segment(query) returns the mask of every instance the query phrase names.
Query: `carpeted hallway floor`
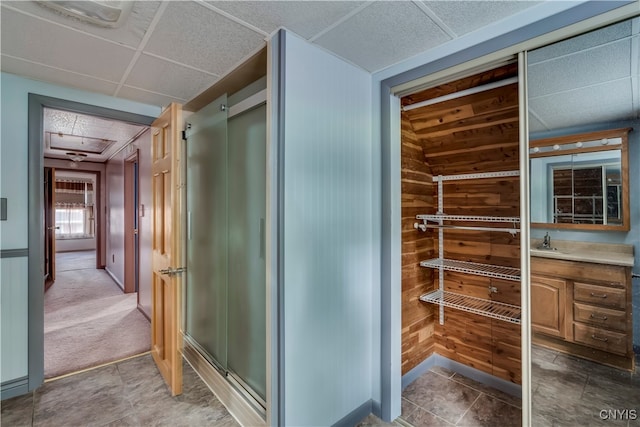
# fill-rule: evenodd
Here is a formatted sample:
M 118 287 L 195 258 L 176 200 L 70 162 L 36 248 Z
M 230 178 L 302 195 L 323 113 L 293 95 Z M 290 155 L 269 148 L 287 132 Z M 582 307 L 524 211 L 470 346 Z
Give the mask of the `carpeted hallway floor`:
M 45 378 L 50 378 L 111 362 L 130 356 L 146 352 L 150 350 L 150 323 L 137 308 L 137 293 L 125 294 L 104 270 L 95 269 L 95 251 L 90 251 L 61 253 L 56 256 L 56 282 L 45 294 L 44 324 Z

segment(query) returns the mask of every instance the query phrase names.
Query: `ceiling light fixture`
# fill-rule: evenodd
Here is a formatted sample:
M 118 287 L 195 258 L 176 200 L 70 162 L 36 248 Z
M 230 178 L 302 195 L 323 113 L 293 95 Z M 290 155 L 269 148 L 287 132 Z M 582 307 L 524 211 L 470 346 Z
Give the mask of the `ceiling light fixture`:
M 76 152 L 68 152 L 64 154 L 66 154 L 68 158 L 74 162 L 79 162 L 84 160 L 87 156 L 87 154 Z
M 130 13 L 133 6 L 133 1 L 112 1 L 90 0 L 80 1 L 46 0 L 36 0 L 42 5 L 48 7 L 68 16 L 71 16 L 83 21 L 91 23 L 99 26 L 115 28 L 121 26 Z

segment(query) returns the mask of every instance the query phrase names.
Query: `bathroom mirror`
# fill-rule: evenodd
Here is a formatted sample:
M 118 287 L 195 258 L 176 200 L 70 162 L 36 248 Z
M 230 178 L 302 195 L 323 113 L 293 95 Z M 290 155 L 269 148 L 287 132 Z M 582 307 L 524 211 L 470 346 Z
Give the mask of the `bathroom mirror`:
M 531 227 L 559 229 L 612 230 L 629 230 L 628 140 L 629 128 L 625 128 L 530 141 L 531 199 Z

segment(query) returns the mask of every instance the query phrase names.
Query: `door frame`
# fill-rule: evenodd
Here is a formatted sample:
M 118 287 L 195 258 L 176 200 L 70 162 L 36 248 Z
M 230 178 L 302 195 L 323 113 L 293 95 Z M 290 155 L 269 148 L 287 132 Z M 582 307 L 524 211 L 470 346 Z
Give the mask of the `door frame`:
M 44 246 L 45 250 L 44 269 L 44 290 L 45 292 L 55 283 L 55 262 L 56 246 L 55 225 L 56 221 L 55 216 L 55 181 L 56 169 L 53 167 L 44 167 L 44 231 Z M 47 263 L 47 256 L 49 259 Z
M 138 214 L 139 198 L 139 179 L 137 170 L 139 163 L 139 150 L 135 149 L 130 155 L 125 158 L 124 165 L 124 270 L 124 293 L 138 292 L 139 266 L 139 218 Z
M 28 93 L 28 250 L 28 364 L 26 384 L 17 391 L 15 395 L 22 394 L 35 389 L 44 382 L 44 293 L 42 284 L 44 257 L 44 231 L 42 226 L 43 222 L 44 202 L 44 160 L 42 140 L 44 134 L 43 117 L 43 108 L 49 108 L 86 114 L 136 124 L 150 126 L 156 118 L 139 114 L 31 93 Z
M 374 175 L 381 177 L 377 188 L 379 195 L 377 202 L 379 207 L 374 220 L 380 224 L 380 267 L 375 273 L 380 276 L 380 334 L 381 350 L 379 371 L 381 387 L 380 416 L 384 421 L 390 421 L 401 413 L 401 313 L 400 228 L 400 125 L 399 121 L 400 109 L 399 95 L 404 91 L 416 89 L 420 85 L 469 69 L 474 66 L 486 64 L 497 58 L 513 55 L 602 26 L 606 23 L 637 15 L 637 2 L 613 1 L 609 2 L 588 2 L 576 5 L 536 22 L 490 39 L 481 40 L 476 44 L 436 57 L 430 56 L 421 64 L 418 57 L 406 67 L 407 62 L 387 69 L 373 75 L 373 90 L 374 137 L 379 150 L 379 162 L 374 169 Z M 531 397 L 529 392 L 530 374 L 529 292 L 522 292 L 522 311 L 523 425 L 530 425 L 531 407 Z M 528 233 L 521 233 L 521 274 L 524 282 L 529 274 Z M 527 203 L 521 203 L 521 212 L 528 219 Z M 528 178 L 521 180 L 521 192 L 528 186 Z M 521 230 L 528 226 L 528 221 L 524 221 Z

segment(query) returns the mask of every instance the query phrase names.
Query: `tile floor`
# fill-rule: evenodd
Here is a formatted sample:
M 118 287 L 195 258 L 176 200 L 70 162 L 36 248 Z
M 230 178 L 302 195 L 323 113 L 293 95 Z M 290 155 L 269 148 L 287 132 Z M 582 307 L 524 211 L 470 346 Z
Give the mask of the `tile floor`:
M 213 426 L 230 427 L 239 425 L 187 363 L 184 367 L 184 389 L 182 395 L 172 398 L 149 354 L 48 382 L 31 394 L 2 401 L 0 420 L 2 426 L 120 426 Z
M 564 354 L 534 346 L 532 350 L 532 424 L 537 427 L 558 426 L 640 426 L 640 371 L 637 366 L 635 373 L 612 368 Z M 608 410 L 619 411 L 618 415 L 609 415 Z M 635 410 L 635 415 L 623 410 Z
M 429 426 L 475 426 L 508 427 L 521 425 L 521 400 L 508 394 L 441 367 L 433 367 L 406 388 L 402 395 L 402 415 L 399 421 L 416 427 Z
M 4 426 L 70 426 L 82 425 L 103 426 L 239 426 L 233 418 L 188 365 L 184 366 L 185 386 L 183 395 L 171 398 L 150 356 L 146 355 L 46 383 L 32 394 L 2 401 L 0 423 Z M 534 346 L 532 370 L 533 388 L 533 427 L 555 426 L 640 426 L 640 372 L 631 373 L 614 369 Z M 382 426 L 483 426 L 500 427 L 521 426 L 521 400 L 441 367 L 434 367 L 407 387 L 402 394 L 402 416 L 392 423 L 386 423 L 372 415 L 361 421 L 359 427 Z M 617 420 L 600 418 L 600 410 L 636 410 L 636 419 L 628 413 Z

